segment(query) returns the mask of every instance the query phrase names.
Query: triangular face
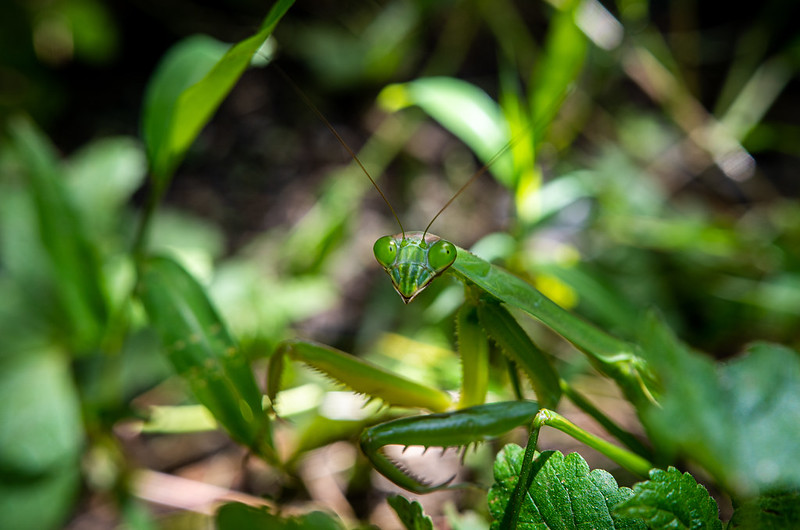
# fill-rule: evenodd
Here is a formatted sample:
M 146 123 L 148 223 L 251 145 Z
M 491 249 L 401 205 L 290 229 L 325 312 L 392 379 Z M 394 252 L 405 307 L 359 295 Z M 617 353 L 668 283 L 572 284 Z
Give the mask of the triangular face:
M 373 248 L 376 258 L 390 277 L 394 287 L 405 303 L 409 303 L 437 277 L 453 264 L 456 258 L 456 250 L 454 245 L 432 234 L 424 234 L 420 232 L 408 232 L 410 233 L 381 237 L 375 244 Z

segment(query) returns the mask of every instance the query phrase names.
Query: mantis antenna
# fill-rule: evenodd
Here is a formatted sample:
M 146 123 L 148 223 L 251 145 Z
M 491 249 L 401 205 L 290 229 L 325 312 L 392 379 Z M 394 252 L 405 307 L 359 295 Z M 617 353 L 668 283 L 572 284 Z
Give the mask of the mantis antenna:
M 427 233 L 434 222 L 455 200 L 463 192 L 479 177 L 483 175 L 498 159 L 520 141 L 527 133 L 522 133 L 510 141 L 501 149 L 484 165 L 471 176 L 453 195 L 447 202 L 433 217 L 424 230 L 422 238 L 424 240 Z
M 356 154 L 343 139 L 333 126 L 310 99 L 292 80 L 279 66 L 273 65 L 280 73 L 290 85 L 326 126 L 357 164 L 373 185 L 389 208 L 399 226 L 404 238 L 405 238 L 405 231 L 401 222 L 390 202 L 377 183 L 371 176 Z
M 399 226 L 405 240 L 405 231 L 399 217 L 386 196 L 356 154 L 349 146 L 328 120 L 310 99 L 278 65 L 273 65 L 293 89 L 326 126 L 357 164 L 378 192 L 390 210 Z M 520 134 L 510 141 L 501 149 L 484 165 L 471 176 L 452 196 L 446 203 L 433 217 L 424 230 L 421 240 L 424 240 L 430 228 L 438 217 L 476 180 L 486 172 L 497 160 L 514 146 L 531 131 L 529 126 L 527 131 Z

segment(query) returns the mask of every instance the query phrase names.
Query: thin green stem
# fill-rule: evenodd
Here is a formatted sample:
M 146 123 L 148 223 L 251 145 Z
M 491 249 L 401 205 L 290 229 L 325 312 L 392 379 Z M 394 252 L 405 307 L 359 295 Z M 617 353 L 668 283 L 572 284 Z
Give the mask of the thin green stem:
M 132 247 L 132 253 L 137 269 L 144 258 L 150 224 L 151 224 L 154 214 L 163 194 L 157 185 L 153 184 L 144 207 L 137 230 Z
M 526 495 L 530 488 L 533 480 L 537 473 L 544 465 L 554 451 L 548 451 L 541 453 L 535 458 L 539 432 L 542 426 L 534 420 L 531 430 L 521 466 L 519 477 L 511 497 L 506 507 L 501 523 L 500 528 L 512 530 L 516 528 L 520 511 Z
M 653 466 L 649 461 L 638 455 L 611 443 L 578 427 L 559 414 L 547 409 L 541 409 L 534 420 L 534 425 L 547 425 L 557 429 L 603 454 L 626 469 L 641 476 L 646 477 Z
M 639 439 L 630 432 L 618 425 L 610 418 L 597 408 L 567 382 L 562 379 L 560 385 L 563 392 L 574 404 L 598 422 L 604 429 L 637 454 L 645 458 L 650 458 L 653 454 Z

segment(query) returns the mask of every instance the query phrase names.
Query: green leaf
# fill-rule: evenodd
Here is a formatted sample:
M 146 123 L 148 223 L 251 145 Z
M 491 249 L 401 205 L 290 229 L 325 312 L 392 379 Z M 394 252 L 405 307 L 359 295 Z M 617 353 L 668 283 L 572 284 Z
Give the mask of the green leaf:
M 78 396 L 72 380 L 67 361 L 55 351 L 41 349 L 22 352 L 4 358 L 0 365 L 0 423 L 3 427 L 0 431 L 0 469 L 24 475 L 38 475 L 66 462 L 76 459 L 82 444 L 83 435 Z
M 143 183 L 147 171 L 146 158 L 141 145 L 137 140 L 129 137 L 114 137 L 96 141 L 85 147 L 70 157 L 66 170 L 68 188 L 77 208 L 89 230 L 94 233 L 116 230 L 122 208 L 127 204 L 133 194 Z
M 225 325 L 211 304 L 204 290 L 193 277 L 170 258 L 149 258 L 143 263 L 138 292 L 152 324 L 158 332 L 167 351 L 168 357 L 176 371 L 186 379 L 199 402 L 208 408 L 220 424 L 226 428 L 233 438 L 247 445 L 261 456 L 271 456 L 272 442 L 268 419 L 262 408 L 262 397 L 247 361 L 229 334 Z
M 423 513 L 423 509 L 420 503 L 416 501 L 411 502 L 399 495 L 387 497 L 387 501 L 397 514 L 401 522 L 407 530 L 433 530 L 433 524 L 431 519 Z
M 18 118 L 10 121 L 12 144 L 26 175 L 38 225 L 38 239 L 49 257 L 49 273 L 53 278 L 58 295 L 60 308 L 63 314 L 55 318 L 57 333 L 63 337 L 73 351 L 84 351 L 96 347 L 104 330 L 108 315 L 108 310 L 102 272 L 96 249 L 90 241 L 72 200 L 65 187 L 62 173 L 54 148 L 32 122 L 24 118 Z
M 200 35 L 186 38 L 171 48 L 162 58 L 148 84 L 145 95 L 142 119 L 142 134 L 146 147 L 151 170 L 162 186 L 166 186 L 166 182 L 182 158 L 184 153 L 177 151 L 172 139 L 173 129 L 180 126 L 175 119 L 179 98 L 184 91 L 202 79 L 225 54 L 227 45 L 206 36 Z
M 559 104 L 566 94 L 569 87 L 581 70 L 587 49 L 586 38 L 575 23 L 576 10 L 583 4 L 579 1 L 573 0 L 561 4 L 561 10 L 556 12 L 551 20 L 544 52 L 533 72 L 530 84 L 533 88 L 530 95 L 530 107 L 532 111 L 532 122 L 537 125 L 537 134 L 544 130 L 544 126 L 552 121 L 560 108 Z
M 7 354 L 0 362 L 0 472 L 0 528 L 59 528 L 80 488 L 79 461 L 84 436 L 78 393 L 72 381 L 68 361 L 56 351 L 40 349 Z
M 590 470 L 588 465 L 577 452 L 565 456 L 559 452 L 554 452 L 535 476 L 522 505 L 517 523 L 517 529 L 560 529 L 583 528 L 611 529 L 622 528 L 646 528 L 643 523 L 630 518 L 618 516 L 611 512 L 614 506 L 632 494 L 631 489 L 619 487 L 613 477 L 604 470 Z M 488 500 L 490 512 L 493 518 L 492 529 L 500 528 L 500 523 L 521 471 L 524 450 L 517 445 L 509 444 L 498 454 L 494 467 L 495 481 L 489 492 Z
M 621 515 L 644 520 L 650 528 L 699 529 L 721 529 L 722 525 L 718 515 L 718 506 L 705 488 L 701 485 L 687 472 L 683 474 L 672 466 L 668 470 L 654 469 L 650 471 L 650 480 L 636 484 L 633 488 L 633 495 L 627 498 L 614 508 L 614 513 Z
M 394 110 L 410 105 L 416 105 L 446 128 L 472 149 L 483 163 L 488 163 L 510 140 L 509 128 L 498 104 L 479 88 L 462 80 L 446 77 L 431 77 L 418 79 L 401 85 L 391 85 L 384 90 L 379 97 L 384 106 Z M 507 152 L 491 165 L 490 170 L 502 184 L 510 188 L 514 187 L 515 177 L 511 153 Z
M 800 519 L 800 491 L 770 494 L 752 499 L 736 507 L 728 528 L 735 529 L 748 529 L 757 528 L 761 530 L 780 530 L 795 527 Z
M 63 528 L 66 521 L 80 492 L 81 486 L 80 469 L 76 461 L 52 468 L 47 474 L 33 478 L 27 477 L 21 480 L 4 472 L 0 481 L 0 528 L 9 529 L 32 530 L 56 528 Z
M 258 33 L 230 47 L 208 36 L 197 36 L 189 37 L 172 48 L 162 60 L 148 86 L 145 97 L 142 121 L 143 125 L 143 134 L 152 173 L 159 193 L 165 189 L 172 174 L 197 136 L 247 67 L 256 51 L 261 47 L 295 0 L 278 0 L 265 19 Z
M 757 343 L 750 346 L 744 355 L 725 363 L 715 363 L 707 357 L 690 351 L 658 320 L 651 318 L 644 344 L 644 353 L 663 379 L 664 391 L 660 400 L 660 407 L 648 407 L 642 418 L 653 439 L 667 453 L 684 455 L 703 466 L 729 492 L 740 497 L 748 497 L 770 491 L 800 488 L 800 461 L 797 457 L 800 437 L 800 356 L 789 348 L 765 343 Z
M 343 530 L 344 526 L 333 516 L 323 512 L 315 511 L 301 516 L 284 518 L 271 514 L 266 507 L 255 507 L 239 503 L 229 503 L 220 507 L 216 516 L 216 523 L 218 530 Z

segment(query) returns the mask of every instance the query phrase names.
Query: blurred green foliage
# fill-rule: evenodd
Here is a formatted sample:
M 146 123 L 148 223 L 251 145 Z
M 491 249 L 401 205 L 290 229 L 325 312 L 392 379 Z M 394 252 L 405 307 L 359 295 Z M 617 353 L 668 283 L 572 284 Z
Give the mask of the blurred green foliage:
M 457 2 L 391 1 L 380 4 L 295 6 L 276 27 L 286 1 L 259 27 L 262 3 L 241 1 L 228 6 L 58 0 L 44 3 L 5 2 L 0 7 L 0 421 L 0 527 L 59 528 L 83 496 L 109 495 L 130 524 L 149 527 L 132 494 L 130 473 L 135 467 L 112 430 L 119 420 L 148 416 L 133 400 L 161 383 L 179 390 L 165 405 L 203 402 L 234 437 L 259 452 L 262 432 L 253 431 L 246 411 L 258 416 L 255 381 L 243 363 L 264 358 L 278 341 L 301 332 L 363 354 L 413 377 L 453 389 L 457 360 L 446 355 L 460 294 L 454 285 L 438 285 L 405 309 L 368 256 L 372 239 L 395 228 L 365 177 L 351 165 L 314 116 L 269 67 L 246 75 L 237 88 L 234 84 L 273 29 L 282 63 L 347 138 L 367 137 L 358 154 L 387 192 L 405 224 L 425 225 L 469 175 L 511 139 L 532 135 L 491 166 L 499 186 L 481 178 L 441 216 L 432 230 L 499 262 L 555 299 L 625 339 L 640 339 L 643 309 L 657 307 L 685 342 L 724 360 L 757 338 L 800 347 L 800 209 L 796 174 L 800 129 L 795 115 L 800 39 L 792 25 L 795 3 L 772 0 L 743 15 L 685 2 Z M 297 400 L 298 453 L 361 430 L 365 417 L 331 418 L 317 408 L 326 398 L 312 392 Z M 746 408 L 725 379 L 743 380 L 746 362 L 757 374 L 764 346 L 752 346 L 749 355 L 694 383 L 714 386 L 696 409 L 700 425 L 731 413 L 701 406 L 727 396 L 717 407 Z M 156 293 L 180 302 L 190 290 L 200 301 L 163 318 L 147 306 L 168 304 L 133 297 L 145 255 L 170 254 L 159 266 L 187 283 L 169 282 Z M 208 331 L 209 350 L 191 347 L 195 397 L 184 389 L 159 349 L 158 334 L 172 342 L 188 329 Z M 209 358 L 230 352 L 247 408 L 236 394 L 203 398 L 197 382 L 218 371 Z M 589 368 L 537 327 L 529 330 L 558 352 L 568 371 L 585 374 Z M 712 469 L 729 469 L 738 456 L 719 451 L 700 461 Z M 747 447 L 748 432 L 726 423 L 726 447 Z M 698 363 L 695 374 L 715 371 L 710 360 L 691 360 L 676 346 L 675 362 Z M 291 386 L 320 388 L 320 380 L 298 370 Z M 674 395 L 681 395 L 681 373 L 660 368 Z M 670 425 L 659 427 L 673 452 L 698 450 L 666 435 Z M 754 383 L 754 396 L 771 396 L 768 373 Z M 665 401 L 670 415 L 681 416 L 683 401 Z M 234 93 L 204 131 L 199 133 L 230 90 Z M 297 473 L 297 453 L 281 471 Z M 788 367 L 797 353 L 780 349 Z M 212 308 L 198 321 L 197 306 Z M 788 428 L 766 424 L 764 433 Z M 737 480 L 720 473 L 735 491 Z M 453 135 L 431 125 L 429 115 Z

